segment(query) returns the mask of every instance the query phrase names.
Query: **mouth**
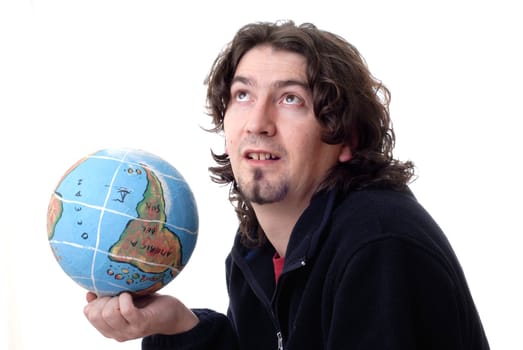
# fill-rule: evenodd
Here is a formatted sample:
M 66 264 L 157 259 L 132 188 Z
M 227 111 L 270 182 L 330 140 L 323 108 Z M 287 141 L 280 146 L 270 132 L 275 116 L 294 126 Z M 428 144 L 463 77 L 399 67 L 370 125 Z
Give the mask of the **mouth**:
M 248 159 L 255 160 L 276 160 L 280 159 L 280 157 L 274 154 L 267 152 L 250 152 L 252 151 L 245 153 L 245 157 Z

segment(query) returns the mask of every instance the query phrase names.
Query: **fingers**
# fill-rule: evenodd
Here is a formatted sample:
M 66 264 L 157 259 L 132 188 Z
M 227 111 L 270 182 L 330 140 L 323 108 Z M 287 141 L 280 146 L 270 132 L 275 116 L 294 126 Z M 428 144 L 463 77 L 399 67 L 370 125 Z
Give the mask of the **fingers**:
M 127 323 L 131 324 L 138 322 L 139 315 L 139 311 L 134 303 L 133 297 L 128 293 L 121 293 L 118 298 L 119 303 L 120 313 Z
M 101 311 L 101 319 L 106 327 L 109 336 L 118 340 L 125 331 L 129 324 L 123 316 L 121 312 L 121 308 L 119 302 L 119 298 L 115 297 L 114 298 L 110 298 Z
M 91 324 L 105 337 L 114 339 L 118 341 L 124 341 L 141 337 L 136 331 L 136 326 L 134 326 L 124 317 L 124 313 L 139 324 L 137 317 L 132 314 L 137 312 L 132 304 L 132 297 L 127 293 L 123 293 L 122 295 L 113 297 L 102 297 L 91 300 L 84 308 L 84 314 Z M 124 310 L 122 313 L 122 306 L 121 301 L 122 301 Z

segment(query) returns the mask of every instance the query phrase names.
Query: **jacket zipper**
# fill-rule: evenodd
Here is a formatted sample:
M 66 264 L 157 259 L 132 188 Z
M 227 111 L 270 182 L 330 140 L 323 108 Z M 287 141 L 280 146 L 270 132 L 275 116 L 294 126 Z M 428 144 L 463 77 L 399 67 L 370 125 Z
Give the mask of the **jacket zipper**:
M 280 329 L 279 321 L 273 308 L 273 305 L 276 304 L 276 300 L 278 291 L 278 285 L 277 285 L 272 298 L 270 301 L 265 297 L 265 295 L 256 288 L 251 285 L 252 290 L 261 302 L 265 304 L 267 308 L 271 313 L 274 325 L 277 331 L 276 333 L 278 350 L 284 350 L 283 339 L 283 335 Z M 297 269 L 306 265 L 306 261 L 305 258 L 301 258 L 299 262 L 294 264 L 290 267 L 286 273 Z M 239 269 L 245 272 L 243 267 L 239 264 Z M 283 272 L 281 277 L 280 275 L 280 281 L 282 280 Z M 248 281 L 247 277 L 244 278 Z
M 280 287 L 283 280 L 283 272 L 280 278 L 280 280 L 277 284 L 272 298 L 270 307 L 273 320 L 277 330 L 276 337 L 277 335 L 278 350 L 284 350 L 283 343 L 283 335 L 280 329 L 279 319 L 276 317 L 277 307 L 278 291 Z M 306 261 L 303 257 L 298 264 L 295 264 L 289 268 L 289 270 L 285 272 L 287 273 L 290 271 L 296 270 L 306 265 Z M 274 309 L 273 307 L 274 304 Z
M 278 350 L 283 350 L 283 339 L 281 331 L 278 331 L 276 335 L 277 335 L 278 341 Z

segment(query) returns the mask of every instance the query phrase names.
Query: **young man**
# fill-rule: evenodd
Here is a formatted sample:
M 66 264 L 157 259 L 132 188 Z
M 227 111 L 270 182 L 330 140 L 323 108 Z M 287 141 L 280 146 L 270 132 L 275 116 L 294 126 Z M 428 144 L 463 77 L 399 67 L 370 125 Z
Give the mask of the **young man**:
M 231 184 L 230 200 L 235 206 L 240 223 L 236 241 L 226 261 L 226 275 L 230 302 L 227 316 L 205 309 L 189 309 L 174 297 L 158 294 L 135 300 L 128 294 L 99 298 L 89 292 L 84 314 L 103 335 L 122 341 L 141 337 L 143 349 L 412 349 L 489 349 L 488 343 L 461 267 L 444 234 L 407 188 L 413 176 L 413 163 L 396 161 L 392 154 L 394 139 L 388 112 L 389 92 L 369 71 L 358 51 L 342 38 L 308 24 L 285 23 L 255 23 L 244 26 L 215 62 L 208 77 L 207 103 L 217 132 L 224 132 L 226 145 L 225 154 L 213 154 L 217 166 L 210 168 L 214 182 Z

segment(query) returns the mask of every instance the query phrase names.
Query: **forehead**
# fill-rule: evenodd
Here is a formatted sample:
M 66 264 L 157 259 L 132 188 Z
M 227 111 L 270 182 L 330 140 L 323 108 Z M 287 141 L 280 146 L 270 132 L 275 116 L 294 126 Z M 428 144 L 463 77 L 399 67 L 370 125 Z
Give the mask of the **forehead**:
M 254 82 L 258 83 L 279 80 L 293 80 L 307 82 L 306 69 L 306 60 L 304 56 L 293 52 L 275 49 L 267 44 L 261 46 L 257 46 L 247 51 L 241 59 L 235 71 L 235 78 L 240 76 Z

